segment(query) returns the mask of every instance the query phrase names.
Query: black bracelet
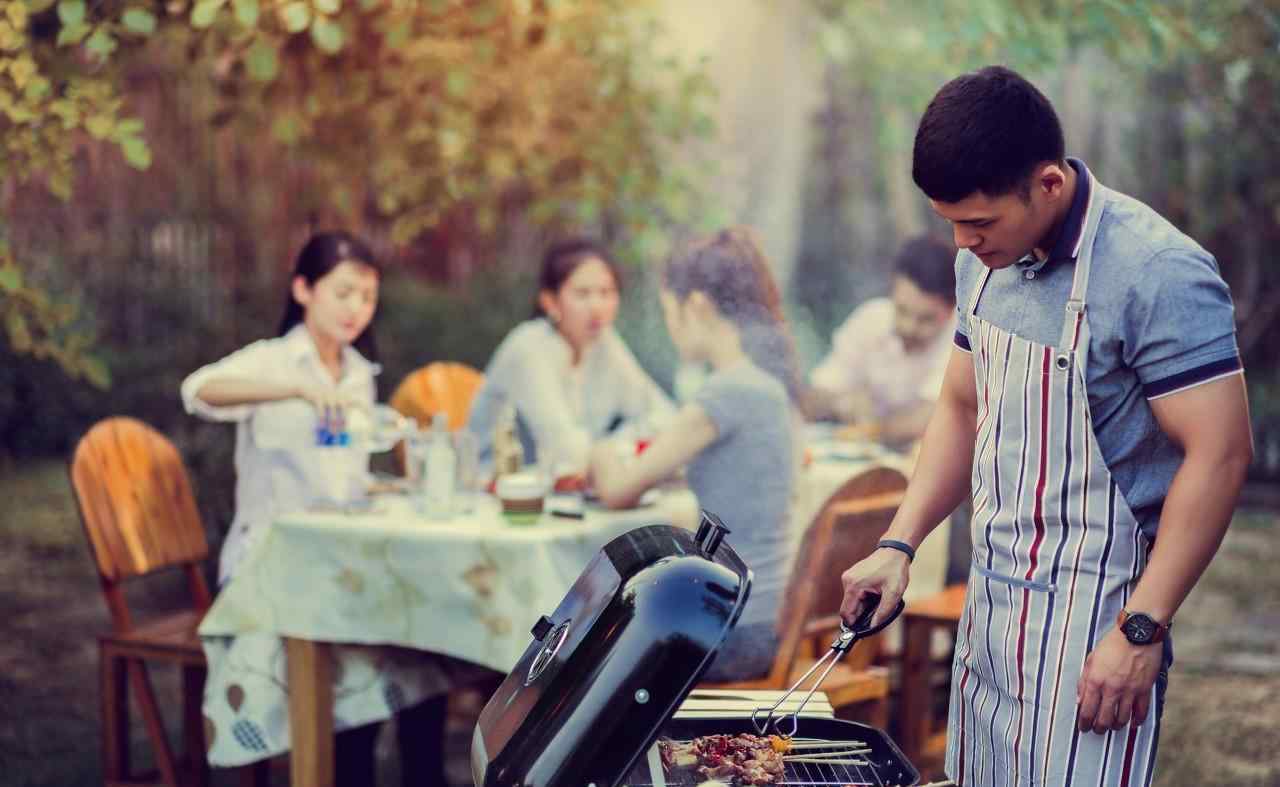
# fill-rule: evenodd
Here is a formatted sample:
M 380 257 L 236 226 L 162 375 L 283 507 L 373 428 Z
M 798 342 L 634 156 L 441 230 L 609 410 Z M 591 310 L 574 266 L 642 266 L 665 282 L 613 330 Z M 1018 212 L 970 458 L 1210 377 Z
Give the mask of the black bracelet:
M 897 550 L 907 555 L 910 563 L 914 561 L 916 551 L 909 544 L 897 540 L 885 539 L 878 542 L 877 548 L 885 548 Z

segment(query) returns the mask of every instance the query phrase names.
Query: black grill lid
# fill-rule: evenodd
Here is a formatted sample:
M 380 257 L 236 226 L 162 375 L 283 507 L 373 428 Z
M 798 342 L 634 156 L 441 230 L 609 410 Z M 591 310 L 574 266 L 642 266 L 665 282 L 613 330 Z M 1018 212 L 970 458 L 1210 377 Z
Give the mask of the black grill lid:
M 619 784 L 696 683 L 741 612 L 749 592 L 752 573 L 722 537 L 729 531 L 715 516 L 705 512 L 697 535 L 671 525 L 640 527 L 614 539 L 594 557 L 552 615 L 542 617 L 533 627 L 534 640 L 483 710 L 472 741 L 472 768 L 475 784 L 490 787 L 554 787 L 558 785 L 609 787 Z

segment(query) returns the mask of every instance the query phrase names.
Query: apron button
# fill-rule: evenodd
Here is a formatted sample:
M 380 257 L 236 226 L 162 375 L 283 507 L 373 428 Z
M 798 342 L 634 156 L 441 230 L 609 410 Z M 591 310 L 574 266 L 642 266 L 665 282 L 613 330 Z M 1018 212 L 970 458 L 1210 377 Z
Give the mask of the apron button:
M 1025 270 L 1024 273 L 1024 277 L 1028 280 L 1033 280 L 1036 276 L 1036 270 Z
M 1068 369 L 1070 363 L 1068 357 L 1064 355 L 1057 357 L 1056 361 L 1057 369 L 1064 370 Z

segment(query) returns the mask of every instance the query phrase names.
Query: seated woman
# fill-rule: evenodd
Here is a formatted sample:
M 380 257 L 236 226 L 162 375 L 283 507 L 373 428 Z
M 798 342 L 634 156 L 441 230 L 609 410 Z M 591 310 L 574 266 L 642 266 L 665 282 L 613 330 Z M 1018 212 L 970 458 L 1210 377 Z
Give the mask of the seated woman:
M 590 443 L 624 423 L 644 420 L 659 421 L 673 410 L 668 398 L 643 369 L 612 327 L 619 307 L 619 278 L 617 267 L 601 246 L 587 239 L 575 239 L 552 245 L 543 258 L 534 317 L 513 329 L 496 350 L 485 371 L 486 379 L 472 406 L 468 427 L 480 443 L 482 461 L 488 456 L 497 419 L 505 408 L 512 405 L 532 444 L 533 454 L 525 457 L 530 462 L 541 459 L 572 472 L 584 471 Z
M 228 583 L 251 548 L 280 513 L 301 509 L 322 501 L 346 501 L 361 496 L 368 481 L 369 454 L 355 447 L 330 444 L 318 430 L 340 426 L 352 408 L 369 407 L 375 400 L 376 351 L 373 324 L 381 273 L 369 248 L 345 232 L 313 235 L 299 254 L 290 284 L 278 337 L 260 340 L 192 373 L 180 385 L 186 411 L 214 421 L 235 422 L 235 515 L 220 555 L 219 585 Z M 397 725 L 405 784 L 444 785 L 443 740 L 450 666 L 446 661 L 417 654 L 418 658 L 384 658 L 402 667 L 400 702 L 387 701 L 374 680 L 366 692 L 337 691 L 336 726 L 347 729 L 336 736 L 336 776 L 338 785 L 374 785 L 374 747 L 380 720 L 399 710 Z M 214 765 L 236 765 L 289 748 L 288 728 L 278 718 L 253 720 L 262 741 L 250 749 L 237 745 L 237 735 L 214 735 L 208 757 Z M 262 636 L 235 637 L 236 659 L 250 660 L 269 685 L 280 685 L 284 681 L 278 642 L 262 643 Z M 340 659 L 359 648 L 344 645 L 334 652 Z M 211 690 L 221 676 L 210 673 Z M 290 402 L 301 403 L 299 408 L 277 405 Z
M 590 476 L 598 495 L 610 508 L 632 506 L 644 492 L 687 464 L 687 479 L 702 508 L 717 514 L 732 531 L 729 541 L 756 574 L 750 598 L 738 622 L 705 677 L 712 681 L 746 680 L 766 675 L 777 647 L 776 619 L 793 558 L 788 530 L 789 508 L 797 467 L 795 399 L 799 388 L 793 345 L 782 315 L 780 295 L 759 245 L 747 230 L 735 228 L 685 246 L 673 255 L 665 270 L 661 300 L 666 324 L 682 361 L 706 363 L 712 371 L 693 397 L 656 435 L 645 452 L 634 459 L 623 459 L 608 441 L 597 445 L 591 453 Z

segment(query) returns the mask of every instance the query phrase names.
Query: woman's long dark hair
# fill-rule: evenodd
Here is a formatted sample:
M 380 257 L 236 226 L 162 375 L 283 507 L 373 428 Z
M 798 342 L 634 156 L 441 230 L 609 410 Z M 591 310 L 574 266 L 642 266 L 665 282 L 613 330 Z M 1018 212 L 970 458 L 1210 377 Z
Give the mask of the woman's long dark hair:
M 281 337 L 304 320 L 305 310 L 292 296 L 292 281 L 300 275 L 310 288 L 327 275 L 342 262 L 351 262 L 370 267 L 381 277 L 381 268 L 369 247 L 363 242 L 344 230 L 314 234 L 300 251 L 290 278 L 290 286 L 278 333 Z M 352 344 L 367 360 L 377 361 L 377 351 L 373 320 Z
M 535 295 L 533 311 L 533 317 L 546 317 L 539 297 L 543 291 L 557 293 L 579 266 L 591 259 L 598 259 L 608 267 L 619 290 L 622 285 L 620 271 L 615 261 L 601 244 L 589 238 L 576 237 L 559 241 L 550 246 L 543 255 L 538 284 L 538 291 Z
M 746 227 L 731 227 L 712 236 L 687 243 L 673 253 L 665 269 L 664 286 L 683 302 L 694 291 L 701 292 L 712 301 L 723 316 L 732 321 L 739 331 L 745 352 L 755 364 L 781 381 L 793 402 L 799 402 L 801 386 L 794 344 L 783 313 L 781 296 L 755 234 Z

